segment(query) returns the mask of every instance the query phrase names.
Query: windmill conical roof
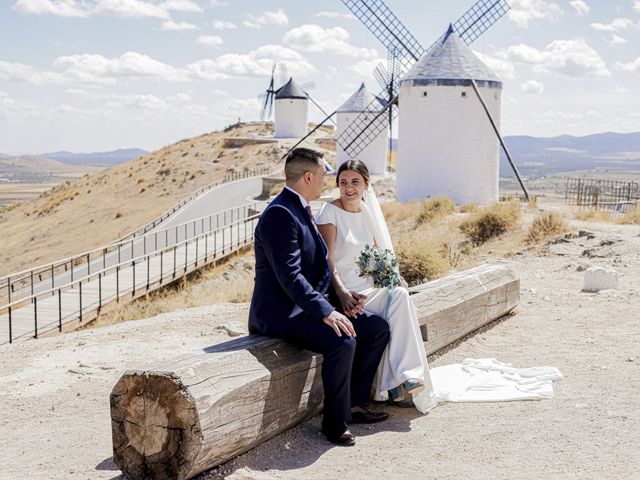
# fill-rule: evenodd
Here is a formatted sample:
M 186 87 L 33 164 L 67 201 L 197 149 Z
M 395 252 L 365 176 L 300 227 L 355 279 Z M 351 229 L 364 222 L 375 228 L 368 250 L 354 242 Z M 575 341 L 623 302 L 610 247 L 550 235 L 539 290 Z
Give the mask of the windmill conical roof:
M 375 111 L 379 111 L 382 105 L 381 101 L 367 90 L 364 81 L 356 92 L 337 109 L 338 114 L 339 113 Z
M 493 88 L 501 88 L 501 81 L 472 51 L 460 38 L 450 25 L 443 39 L 420 58 L 401 81 L 399 86 L 414 85 L 471 85 L 471 79 L 475 80 L 478 85 Z
M 275 99 L 292 99 L 290 98 L 299 99 L 307 99 L 307 96 L 304 92 L 293 79 L 292 76 L 287 83 L 277 90 L 275 97 Z

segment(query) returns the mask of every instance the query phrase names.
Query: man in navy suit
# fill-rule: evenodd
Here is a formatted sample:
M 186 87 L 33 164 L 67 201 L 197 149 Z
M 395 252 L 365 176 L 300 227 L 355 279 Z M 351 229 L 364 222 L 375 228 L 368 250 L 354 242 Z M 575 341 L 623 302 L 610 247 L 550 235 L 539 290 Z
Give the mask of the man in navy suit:
M 389 338 L 388 325 L 384 319 L 360 309 L 360 314 L 350 320 L 333 306 L 327 298 L 332 276 L 328 263 L 326 247 L 316 228 L 309 202 L 319 198 L 323 189 L 325 171 L 321 153 L 305 148 L 296 148 L 288 155 L 285 164 L 286 186 L 264 211 L 255 229 L 255 285 L 249 315 L 249 332 L 283 339 L 294 345 L 323 354 L 322 375 L 324 391 L 324 411 L 322 431 L 332 443 L 340 445 L 354 445 L 355 438 L 348 428 L 347 423 L 375 423 L 389 418 L 386 413 L 371 411 L 366 407 L 375 373 Z

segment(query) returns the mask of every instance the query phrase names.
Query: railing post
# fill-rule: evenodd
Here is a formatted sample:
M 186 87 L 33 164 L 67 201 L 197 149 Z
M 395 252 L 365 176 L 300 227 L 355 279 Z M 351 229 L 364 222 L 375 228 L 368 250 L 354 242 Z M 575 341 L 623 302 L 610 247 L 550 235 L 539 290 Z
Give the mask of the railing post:
M 135 260 L 133 260 L 132 263 L 133 274 L 132 275 L 133 282 L 132 287 L 132 297 L 135 296 L 136 281 L 135 270 Z
M 119 263 L 116 267 L 116 300 L 118 304 L 120 300 L 119 291 L 119 280 L 120 266 Z
M 176 264 L 177 248 L 177 244 L 174 244 L 173 247 L 173 277 L 175 280 L 176 272 Z
M 12 306 L 8 307 L 9 323 L 9 343 L 12 343 Z
M 87 276 L 91 275 L 90 274 L 90 254 L 87 254 Z
M 54 266 L 52 263 L 51 268 L 51 281 L 52 281 L 51 285 L 52 289 L 55 288 L 55 281 L 54 270 Z M 52 292 L 52 294 L 56 294 L 54 293 Z
M 73 256 L 70 260 L 71 265 L 70 272 L 71 283 L 73 283 L 74 277 L 73 279 L 74 273 L 74 261 Z
M 163 275 L 163 257 L 164 249 L 162 249 L 160 255 L 160 278 L 159 283 L 160 287 L 162 285 Z
M 101 308 L 102 292 L 102 272 L 99 272 L 98 276 L 99 288 L 99 304 L 98 308 L 100 309 Z
M 204 263 L 206 264 L 208 256 L 208 242 L 209 232 L 207 232 L 207 233 L 204 238 L 205 238 L 205 246 Z
M 147 292 L 148 292 L 150 284 L 150 261 L 151 257 L 149 256 L 146 257 L 147 271 L 147 281 L 146 288 Z
M 196 242 L 195 261 L 195 265 L 197 268 L 198 263 L 199 245 L 199 236 L 196 236 Z
M 83 319 L 83 312 L 82 293 L 82 280 L 80 280 L 79 285 L 79 322 L 82 323 Z
M 118 246 L 118 264 L 122 263 L 121 262 L 121 243 L 119 243 Z
M 104 248 L 103 251 L 103 269 L 107 268 L 106 267 L 106 250 L 108 249 Z
M 145 235 L 143 235 L 143 256 L 146 256 L 147 249 L 146 246 L 147 241 L 146 240 L 147 236 Z
M 154 251 L 157 251 L 158 247 L 157 246 L 157 230 L 154 234 Z
M 185 274 L 187 272 L 188 258 L 188 243 L 185 239 L 184 246 L 185 244 L 185 259 L 184 270 Z
M 7 279 L 8 299 L 8 303 L 11 303 L 11 277 L 8 277 Z
M 30 275 L 30 281 L 31 287 L 30 292 L 31 290 L 31 295 L 35 294 L 34 293 L 34 285 L 33 274 L 33 270 L 31 270 Z
M 58 302 L 59 326 L 59 332 L 62 332 L 62 317 L 61 298 L 61 291 L 59 288 L 58 293 Z

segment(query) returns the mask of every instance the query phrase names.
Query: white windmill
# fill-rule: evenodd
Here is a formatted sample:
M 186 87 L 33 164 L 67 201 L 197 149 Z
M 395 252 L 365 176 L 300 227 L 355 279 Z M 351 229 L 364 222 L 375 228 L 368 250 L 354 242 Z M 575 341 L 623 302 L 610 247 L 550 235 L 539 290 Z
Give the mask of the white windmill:
M 275 93 L 275 132 L 274 137 L 279 138 L 301 137 L 305 136 L 308 130 L 308 107 L 309 101 L 307 95 L 291 77 L 288 82 Z
M 399 83 L 399 137 L 397 179 L 397 199 L 404 201 L 442 195 L 452 198 L 458 204 L 469 202 L 484 204 L 498 201 L 500 145 L 490 123 L 486 121 L 486 114 L 477 99 L 472 82 L 476 84 L 496 125 L 499 125 L 502 82 L 471 50 L 450 27 L 444 38 L 419 60 Z
M 373 108 L 376 102 L 374 97 L 366 88 L 363 82 L 358 90 L 336 110 L 337 114 L 337 136 L 339 137 L 342 133 L 354 119 L 361 115 L 367 118 L 367 115 L 371 120 L 375 117 L 382 106 L 382 102 L 378 101 L 377 108 Z M 388 137 L 388 129 L 384 128 L 376 136 L 358 155 L 357 158 L 366 164 L 371 174 L 375 174 L 382 175 L 386 173 L 386 164 Z M 351 158 L 338 143 L 336 146 L 336 166 L 340 165 Z M 377 120 L 384 123 L 386 119 L 381 117 Z
M 373 119 L 369 110 L 352 121 L 337 139 L 337 143 L 354 159 L 388 125 L 377 120 L 390 110 L 392 116 L 397 115 L 398 108 L 403 109 L 398 128 L 399 146 L 397 170 L 398 185 L 396 195 L 401 200 L 446 194 L 459 201 L 475 200 L 483 203 L 497 200 L 497 175 L 499 163 L 499 145 L 501 145 L 527 198 L 528 194 L 498 130 L 501 82 L 467 47 L 510 9 L 505 0 L 479 0 L 459 19 L 450 26 L 449 30 L 426 51 L 382 0 L 341 0 L 383 44 L 390 51 L 397 52 L 401 88 L 393 85 L 379 96 L 385 96 L 390 90 L 395 95 Z

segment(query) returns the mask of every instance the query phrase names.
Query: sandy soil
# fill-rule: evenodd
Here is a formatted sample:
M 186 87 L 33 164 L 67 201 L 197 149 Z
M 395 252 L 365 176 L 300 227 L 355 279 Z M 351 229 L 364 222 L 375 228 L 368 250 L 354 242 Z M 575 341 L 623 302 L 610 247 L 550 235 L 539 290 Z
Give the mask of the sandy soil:
M 556 398 L 542 401 L 482 404 L 443 404 L 424 417 L 413 411 L 389 407 L 392 419 L 374 427 L 354 426 L 358 439 L 355 448 L 339 448 L 327 443 L 319 433 L 319 417 L 313 418 L 198 478 L 202 479 L 291 479 L 364 478 L 502 479 L 577 478 L 622 479 L 639 478 L 640 406 L 638 383 L 640 372 L 640 327 L 637 314 L 640 310 L 640 228 L 607 224 L 574 224 L 596 234 L 551 245 L 541 253 L 525 252 L 505 260 L 520 275 L 522 297 L 516 315 L 496 322 L 430 361 L 432 366 L 454 363 L 468 357 L 494 357 L 517 366 L 553 365 L 559 367 L 565 378 L 556 384 Z M 224 341 L 236 330 L 245 328 L 247 304 L 221 304 L 170 313 L 147 319 L 35 341 L 0 347 L 0 478 L 61 479 L 92 478 L 123 479 L 112 460 L 108 393 L 126 368 L 137 368 L 157 358 L 169 358 Z M 589 265 L 613 266 L 620 274 L 620 288 L 593 294 L 581 292 L 585 267 Z

